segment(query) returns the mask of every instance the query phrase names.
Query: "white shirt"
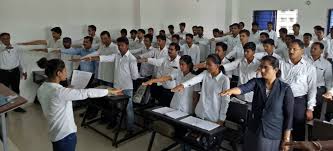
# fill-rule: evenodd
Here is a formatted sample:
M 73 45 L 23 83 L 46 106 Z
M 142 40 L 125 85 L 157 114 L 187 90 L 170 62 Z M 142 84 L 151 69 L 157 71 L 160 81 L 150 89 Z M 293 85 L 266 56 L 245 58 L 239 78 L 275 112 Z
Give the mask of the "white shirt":
M 68 75 L 68 77 L 71 77 L 72 73 L 74 69 L 74 65 L 73 61 L 68 61 L 73 58 L 73 55 L 67 54 L 65 53 L 61 53 L 61 60 L 63 60 L 65 64 Z M 76 48 L 72 48 L 72 47 L 68 49 L 64 48 L 59 49 L 62 51 L 60 52 L 71 51 L 72 51 Z
M 232 59 L 232 58 L 236 59 L 240 59 L 244 57 L 244 49 L 242 45 L 243 44 L 239 44 L 237 45 L 233 48 L 231 52 L 226 55 L 226 58 Z
M 63 48 L 62 38 L 59 39 L 55 41 L 54 39 L 47 40 L 47 44 L 46 47 L 48 51 L 48 52 L 47 56 L 46 56 L 48 60 L 53 59 L 59 59 L 60 57 L 60 53 L 52 51 L 55 49 Z
M 141 41 L 137 38 L 136 38 L 129 47 L 129 49 L 139 49 L 143 47 L 145 47 L 143 37 Z
M 299 33 L 298 35 L 293 34 L 295 37 L 295 39 L 299 39 L 299 40 L 303 41 L 303 34 Z
M 158 49 L 154 49 L 154 51 L 150 51 L 145 53 L 141 55 L 140 54 L 140 58 L 154 58 L 156 59 L 165 58 L 163 57 L 168 58 L 168 49 L 166 45 L 163 49 L 159 48 Z M 156 77 L 157 75 L 157 73 L 160 67 L 156 66 L 154 68 L 153 76 Z
M 181 39 L 181 43 L 184 44 L 185 44 L 186 34 L 189 34 L 185 31 L 181 32 L 180 30 L 179 32 L 175 33 L 178 34 Z
M 39 88 L 37 92 L 38 99 L 42 107 L 43 113 L 46 118 L 48 123 L 49 135 L 51 141 L 54 142 L 58 141 L 69 135 L 69 134 L 77 132 L 77 128 L 74 121 L 72 101 L 79 100 L 83 100 L 87 98 L 102 97 L 108 94 L 108 89 L 76 89 L 66 88 L 58 84 L 54 83 L 44 82 Z
M 201 62 L 206 60 L 207 56 L 212 53 L 213 53 L 215 52 L 210 52 L 210 43 L 208 38 L 196 36 L 194 39 L 194 43 L 198 45 L 200 49 L 200 60 Z
M 138 72 L 137 61 L 135 57 L 129 52 L 131 51 L 127 51 L 125 55 L 122 56 L 120 53 L 108 55 L 104 55 L 100 56 L 100 62 L 114 62 L 115 66 L 114 75 L 114 86 L 115 88 L 119 88 L 124 90 L 133 89 L 133 80 L 135 80 L 140 77 L 139 73 Z
M 259 30 L 255 33 L 254 34 L 251 30 L 250 33 L 249 42 L 254 42 L 255 44 L 259 44 L 260 42 L 260 31 Z
M 268 33 L 270 39 L 273 39 L 275 42 L 277 39 L 277 35 L 275 31 L 273 30 L 270 31 L 266 30 L 261 31 L 264 32 Z
M 182 51 L 182 55 L 188 55 L 192 58 L 192 62 L 195 64 L 199 64 L 201 59 L 200 57 L 201 53 L 199 46 L 195 44 L 192 44 L 191 48 L 190 46 L 189 48 L 188 44 L 184 44 L 184 45 L 181 50 Z
M 140 71 L 140 75 L 143 77 L 145 77 L 152 76 L 154 72 L 154 66 L 147 63 L 141 63 Z M 142 48 L 130 50 L 131 53 L 136 56 L 139 55 L 144 54 L 148 52 L 158 51 L 157 50 L 157 49 L 151 46 L 148 49 L 145 45 L 144 47 L 140 47 Z
M 254 57 L 255 55 L 255 59 L 256 57 L 259 61 L 260 60 L 265 56 L 270 55 L 266 52 L 258 52 L 260 53 L 255 53 Z M 278 59 L 279 60 L 283 60 L 282 57 L 281 57 L 277 54 L 273 52 L 274 53 L 270 56 L 272 56 Z
M 193 94 L 199 91 L 200 91 L 200 84 L 196 84 L 196 85 L 186 88 L 183 92 L 179 93 L 174 93 L 173 97 L 170 104 L 170 107 L 181 111 L 190 114 L 194 113 L 193 112 Z M 179 70 L 178 70 L 175 72 L 171 73 L 170 77 L 171 76 L 173 80 L 176 80 L 177 85 L 182 83 L 186 81 L 191 79 L 191 78 L 195 77 L 195 75 L 191 73 L 189 73 L 185 75 Z
M 207 120 L 214 122 L 220 121 L 221 120 L 225 120 L 228 107 L 229 106 L 230 98 L 229 96 L 220 96 L 219 93 L 230 88 L 230 82 L 228 77 L 226 77 L 221 71 L 216 77 L 212 77 L 212 75 L 206 70 L 200 74 L 189 80 L 183 83 L 183 84 L 185 88 L 196 85 L 197 84 L 201 82 L 202 82 L 202 85 L 200 99 L 195 109 L 195 114 L 202 119 Z
M 333 50 L 331 48 L 331 43 L 330 39 L 329 39 L 326 37 L 325 37 L 321 40 L 316 39 L 318 38 L 314 38 L 313 42 L 321 42 L 324 46 L 324 54 L 328 53 L 326 54 L 328 54 L 327 58 L 333 58 Z
M 215 38 L 215 41 L 218 42 L 223 42 L 227 44 L 228 46 L 228 48 L 226 54 L 227 54 L 236 46 L 240 44 L 241 44 L 239 36 L 239 33 L 235 38 L 233 35 L 229 35 L 222 37 Z
M 317 83 L 317 77 L 316 68 L 303 58 L 302 58 L 299 63 L 295 65 L 289 60 L 288 62 L 282 61 L 278 62 L 280 63 L 281 76 L 281 80 L 289 84 L 295 97 L 304 96 L 302 95 L 307 95 L 307 101 L 308 99 L 307 105 L 308 109 L 313 110 L 314 106 L 316 106 L 316 100 L 317 86 L 316 81 Z
M 317 79 L 317 87 L 324 86 L 328 89 L 327 90 L 331 88 L 332 86 L 333 79 L 332 74 L 332 65 L 329 61 L 322 57 L 321 57 L 315 61 L 314 61 L 312 57 L 308 57 L 310 58 L 307 58 L 309 62 L 310 63 L 314 66 L 316 67 Z
M 310 43 L 309 46 L 305 47 L 307 46 L 304 46 L 304 55 L 307 57 L 311 57 L 311 47 L 312 43 Z
M 253 61 L 250 63 L 249 64 L 245 58 L 242 59 L 239 59 L 227 64 L 224 64 L 223 66 L 226 71 L 238 70 L 239 74 L 238 86 L 239 85 L 244 84 L 250 80 L 257 77 L 257 73 L 256 72 L 258 68 L 260 65 L 260 60 L 254 58 Z M 253 96 L 253 92 L 252 92 L 245 94 L 238 97 L 240 99 L 248 102 L 252 102 Z
M 263 45 L 260 41 L 256 46 L 256 51 L 257 53 L 261 52 L 265 52 Z
M 7 70 L 11 70 L 15 68 L 19 67 L 19 68 L 21 72 L 25 72 L 23 66 L 23 61 L 22 57 L 23 51 L 20 47 L 16 45 L 12 45 L 13 49 L 7 49 L 5 48 L 6 46 L 2 44 L 1 43 L 0 52 L 0 69 Z
M 289 60 L 289 52 L 288 47 L 285 47 L 281 48 L 275 49 L 275 53 L 279 55 L 282 59 L 282 60 L 287 61 Z
M 179 66 L 179 62 L 180 56 L 176 55 L 178 56 L 174 59 L 172 61 L 171 58 L 162 58 L 158 59 L 152 58 L 148 58 L 148 63 L 153 65 L 156 66 L 160 67 L 157 72 L 156 77 L 158 78 L 162 76 L 168 75 L 173 72 L 180 69 Z M 176 81 L 174 80 L 170 81 L 168 81 L 162 84 L 162 86 L 166 89 L 171 89 L 175 87 L 176 85 Z M 157 84 L 160 85 L 160 83 Z

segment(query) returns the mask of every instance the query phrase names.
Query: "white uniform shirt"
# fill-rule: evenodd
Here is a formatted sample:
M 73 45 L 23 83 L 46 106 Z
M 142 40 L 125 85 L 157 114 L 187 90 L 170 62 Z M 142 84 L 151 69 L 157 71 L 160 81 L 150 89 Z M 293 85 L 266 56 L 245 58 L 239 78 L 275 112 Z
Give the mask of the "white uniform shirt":
M 250 80 L 257 77 L 257 73 L 256 72 L 258 68 L 260 65 L 260 60 L 254 58 L 253 61 L 250 63 L 249 64 L 245 58 L 242 59 L 239 59 L 227 64 L 224 64 L 223 66 L 226 71 L 238 70 L 239 74 L 238 86 L 239 85 L 244 84 L 248 82 Z M 253 96 L 253 92 L 251 92 L 246 94 L 238 96 L 239 99 L 249 102 L 252 102 Z
M 107 89 L 73 89 L 64 87 L 59 84 L 55 83 L 44 82 L 39 88 L 37 92 L 38 99 L 41 105 L 43 112 L 44 116 L 45 116 L 48 123 L 49 135 L 51 141 L 54 142 L 58 141 L 69 135 L 69 134 L 77 132 L 77 127 L 74 120 L 73 112 L 72 101 L 79 100 L 83 100 L 88 98 L 101 97 L 105 96 L 109 93 Z
M 260 43 L 260 31 L 258 31 L 255 33 L 254 34 L 251 30 L 250 33 L 249 42 L 254 42 L 256 45 Z
M 256 53 L 263 52 L 265 52 L 263 45 L 260 41 L 256 46 Z
M 255 58 L 258 58 L 256 59 L 260 60 L 265 56 L 270 55 L 266 52 L 261 52 L 259 53 L 255 53 Z M 281 57 L 277 54 L 273 52 L 274 53 L 270 56 L 272 56 L 280 60 L 283 60 L 282 57 Z
M 298 35 L 293 34 L 295 37 L 295 39 L 299 39 L 299 40 L 303 41 L 303 34 L 299 33 Z
M 140 74 L 143 78 L 144 77 L 152 76 L 154 72 L 154 66 L 147 63 L 141 63 L 140 72 Z M 129 51 L 135 56 L 141 55 L 146 53 L 151 52 L 158 51 L 157 49 L 151 46 L 148 49 L 145 45 L 144 47 L 142 47 L 138 49 L 134 49 Z
M 46 47 L 48 51 L 48 52 L 47 56 L 46 56 L 48 60 L 53 59 L 60 59 L 60 53 L 52 51 L 55 49 L 63 48 L 62 38 L 59 39 L 55 41 L 54 39 L 47 40 L 47 44 Z
M 141 55 L 140 54 L 140 58 L 152 58 L 156 59 L 165 58 L 163 57 L 168 58 L 168 49 L 166 45 L 163 49 L 159 48 L 153 50 L 155 51 L 150 51 L 145 53 Z M 157 72 L 161 69 L 158 69 L 161 67 L 155 66 L 154 68 L 153 77 L 156 77 L 157 76 Z
M 170 106 L 170 107 L 181 111 L 190 114 L 194 113 L 193 112 L 193 94 L 199 91 L 200 91 L 200 84 L 196 84 L 196 85 L 186 88 L 183 92 L 179 93 L 174 93 L 174 95 L 171 101 Z M 185 75 L 179 70 L 178 70 L 175 72 L 171 73 L 170 77 L 171 76 L 173 80 L 176 80 L 177 85 L 182 83 L 186 81 L 191 79 L 191 78 L 195 77 L 195 75 L 191 73 L 189 73 Z
M 198 45 L 200 49 L 200 62 L 205 61 L 208 55 L 212 53 L 213 53 L 215 52 L 210 52 L 210 43 L 208 38 L 196 36 L 194 39 L 194 43 Z
M 270 39 L 273 39 L 275 42 L 277 39 L 277 33 L 273 30 L 270 31 L 266 30 L 261 31 L 264 32 L 268 33 Z
M 230 88 L 230 82 L 228 77 L 226 76 L 221 72 L 215 77 L 211 77 L 213 76 L 206 70 L 200 74 L 189 80 L 183 83 L 183 84 L 185 88 L 196 85 L 197 84 L 201 82 L 202 82 L 202 85 L 200 99 L 195 109 L 195 114 L 202 119 L 207 120 L 214 122 L 220 121 L 221 120 L 225 120 L 230 100 L 230 96 L 220 96 L 219 93 Z
M 167 75 L 168 75 L 173 72 L 180 69 L 179 66 L 179 62 L 180 56 L 176 55 L 178 56 L 176 58 L 172 60 L 169 58 L 162 58 L 158 59 L 152 58 L 148 58 L 148 63 L 154 65 L 154 66 L 158 66 L 159 68 L 156 75 L 157 78 Z M 176 81 L 174 80 L 170 81 L 168 81 L 162 84 L 162 86 L 166 89 L 171 89 L 175 87 L 176 87 Z M 160 85 L 160 83 L 157 84 Z
M 135 57 L 129 52 L 131 51 L 127 51 L 125 55 L 122 56 L 120 53 L 108 55 L 104 55 L 100 56 L 100 62 L 114 62 L 115 66 L 114 75 L 114 86 L 115 88 L 119 88 L 124 90 L 133 89 L 133 80 L 135 80 L 140 77 L 139 73 L 138 72 L 137 61 Z
M 333 58 L 333 50 L 331 48 L 331 43 L 330 39 L 329 39 L 326 37 L 323 38 L 323 39 L 319 41 L 316 37 L 315 39 L 314 37 L 313 42 L 321 42 L 324 46 L 324 54 L 326 53 L 328 54 L 327 58 Z
M 235 38 L 233 35 L 229 35 L 222 37 L 215 38 L 215 41 L 218 42 L 223 42 L 227 44 L 228 46 L 228 48 L 226 54 L 227 54 L 232 51 L 234 47 L 241 44 L 239 36 L 239 33 Z
M 295 97 L 304 96 L 302 95 L 307 95 L 307 108 L 311 110 L 313 110 L 314 106 L 316 106 L 316 100 L 317 86 L 316 81 L 317 83 L 317 77 L 316 68 L 303 58 L 295 66 L 289 59 L 288 62 L 282 61 L 278 62 L 280 63 L 281 76 L 281 80 L 289 84 Z
M 199 64 L 201 59 L 200 56 L 201 56 L 201 52 L 199 46 L 195 44 L 192 44 L 191 48 L 190 46 L 189 48 L 188 44 L 184 44 L 181 50 L 182 55 L 188 55 L 192 58 L 192 62 L 195 64 Z
M 22 57 L 23 51 L 20 47 L 16 45 L 12 45 L 13 49 L 7 49 L 6 50 L 5 45 L 1 44 L 3 45 L 0 48 L 0 69 L 5 70 L 11 70 L 15 68 L 19 67 L 19 68 L 21 72 L 25 72 L 23 66 L 23 59 Z
M 226 58 L 232 59 L 232 58 L 236 59 L 240 59 L 244 57 L 244 49 L 242 45 L 243 44 L 239 44 L 237 45 L 233 48 L 231 52 L 226 55 Z
M 327 89 L 328 91 L 332 86 L 333 79 L 332 74 L 332 65 L 329 61 L 322 57 L 321 57 L 315 61 L 314 61 L 312 57 L 308 57 L 310 58 L 307 58 L 309 62 L 310 63 L 314 66 L 316 67 L 317 79 L 317 87 L 325 86 Z

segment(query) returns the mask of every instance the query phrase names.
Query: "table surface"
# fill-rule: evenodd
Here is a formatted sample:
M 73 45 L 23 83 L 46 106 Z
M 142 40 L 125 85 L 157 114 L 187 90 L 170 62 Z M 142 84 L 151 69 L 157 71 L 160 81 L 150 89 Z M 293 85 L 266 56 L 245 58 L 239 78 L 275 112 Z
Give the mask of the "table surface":
M 161 108 L 161 106 L 157 107 L 155 107 L 148 109 L 144 110 L 148 113 L 158 118 L 167 122 L 171 122 L 178 125 L 183 127 L 186 128 L 202 133 L 210 136 L 214 136 L 220 134 L 226 129 L 222 126 L 220 126 L 214 129 L 209 131 L 186 123 L 180 121 L 180 120 L 190 116 L 181 117 L 183 118 L 174 119 L 163 114 L 158 113 L 151 110 L 153 110 L 159 108 Z
M 18 96 L 17 98 L 11 101 L 11 102 L 0 107 L 0 113 L 5 113 L 22 105 L 28 102 L 27 101 L 24 97 Z M 0 84 L 0 95 L 4 96 L 17 95 L 16 93 L 1 83 Z

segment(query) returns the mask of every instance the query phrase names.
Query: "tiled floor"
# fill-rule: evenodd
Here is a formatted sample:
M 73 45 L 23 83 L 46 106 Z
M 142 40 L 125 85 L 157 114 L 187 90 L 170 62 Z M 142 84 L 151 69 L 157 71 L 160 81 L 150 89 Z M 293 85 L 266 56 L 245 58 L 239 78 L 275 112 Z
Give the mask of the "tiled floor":
M 45 118 L 43 117 L 41 108 L 37 105 L 33 104 L 24 108 L 29 112 L 22 114 L 13 112 L 9 113 L 7 118 L 9 131 L 9 137 L 17 146 L 20 151 L 52 151 L 51 144 L 48 139 L 47 128 L 47 124 Z M 85 128 L 78 126 L 78 129 L 77 137 L 78 137 L 77 151 L 132 151 L 136 151 L 147 150 L 147 148 L 151 134 L 152 133 L 146 133 L 130 141 L 120 144 L 118 148 L 113 148 L 111 141 L 93 131 L 93 130 Z M 172 141 L 164 137 L 157 135 L 153 148 L 153 150 L 160 150 L 168 145 L 172 143 Z M 83 111 L 76 111 L 75 114 L 75 118 L 77 125 L 81 122 L 82 118 L 77 115 Z M 174 150 L 180 150 L 179 147 Z M 106 130 L 109 131 L 111 134 L 111 130 Z

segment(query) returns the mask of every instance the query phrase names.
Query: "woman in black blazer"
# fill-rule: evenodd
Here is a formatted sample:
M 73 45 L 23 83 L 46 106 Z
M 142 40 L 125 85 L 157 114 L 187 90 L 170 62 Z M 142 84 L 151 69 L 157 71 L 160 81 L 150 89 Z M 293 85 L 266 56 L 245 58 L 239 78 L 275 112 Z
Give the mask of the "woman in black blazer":
M 252 105 L 252 111 L 249 120 L 247 132 L 246 131 L 243 150 L 247 151 L 270 151 L 289 150 L 284 144 L 290 141 L 290 134 L 292 127 L 294 100 L 292 91 L 289 85 L 278 79 L 280 74 L 279 67 L 279 60 L 272 56 L 266 56 L 261 59 L 260 71 L 263 78 L 255 78 L 240 86 L 220 93 L 220 95 L 238 95 L 247 93 L 253 91 L 254 93 Z

